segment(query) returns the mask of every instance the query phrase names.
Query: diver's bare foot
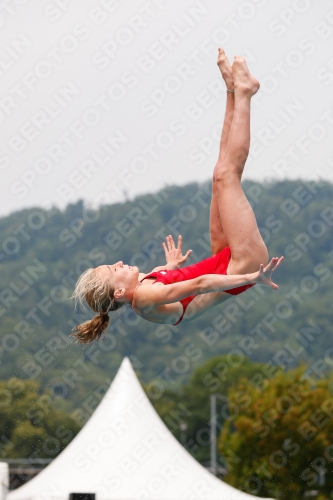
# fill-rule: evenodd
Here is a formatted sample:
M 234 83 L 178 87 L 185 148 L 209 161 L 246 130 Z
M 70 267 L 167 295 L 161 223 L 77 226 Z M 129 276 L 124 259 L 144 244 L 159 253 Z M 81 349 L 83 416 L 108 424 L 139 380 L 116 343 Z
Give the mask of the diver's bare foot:
M 244 58 L 240 56 L 236 56 L 232 67 L 232 71 L 234 82 L 235 90 L 239 90 L 251 97 L 259 90 L 260 85 L 258 81 L 251 75 L 249 71 Z
M 218 50 L 218 57 L 217 64 L 221 72 L 223 78 L 226 84 L 227 89 L 232 90 L 234 89 L 234 83 L 233 79 L 232 68 L 228 59 L 225 54 L 224 50 L 220 47 Z

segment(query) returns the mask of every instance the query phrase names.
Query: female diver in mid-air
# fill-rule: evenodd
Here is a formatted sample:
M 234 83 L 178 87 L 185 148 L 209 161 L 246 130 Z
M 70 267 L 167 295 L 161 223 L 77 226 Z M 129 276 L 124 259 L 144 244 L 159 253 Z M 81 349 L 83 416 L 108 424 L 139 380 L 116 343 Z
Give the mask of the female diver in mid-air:
M 180 265 L 185 262 L 190 252 L 182 257 L 181 237 L 176 248 L 171 236 L 167 237 L 164 247 L 167 261 L 167 266 L 156 268 L 149 274 L 140 273 L 138 268 L 126 265 L 121 261 L 111 265 L 104 265 L 85 271 L 78 280 L 73 296 L 81 305 L 84 297 L 92 310 L 98 313 L 93 319 L 75 327 L 73 336 L 81 343 L 85 343 L 98 340 L 105 331 L 109 322 L 109 313 L 126 304 L 130 305 L 135 313 L 148 321 L 156 323 L 178 324 L 182 321 L 192 320 L 214 306 L 258 283 L 270 286 L 275 290 L 279 287 L 271 281 L 272 272 L 280 265 L 283 258 L 273 258 L 268 264 L 268 254 L 266 246 L 260 235 L 254 213 L 241 187 L 241 179 L 245 163 L 248 156 L 250 143 L 250 107 L 251 97 L 259 90 L 259 83 L 249 72 L 244 58 L 236 56 L 232 68 L 223 50 L 219 48 L 218 65 L 226 84 L 227 94 L 226 110 L 221 139 L 219 157 L 213 173 L 212 192 L 210 215 L 210 232 L 212 256 L 196 264 L 180 269 Z

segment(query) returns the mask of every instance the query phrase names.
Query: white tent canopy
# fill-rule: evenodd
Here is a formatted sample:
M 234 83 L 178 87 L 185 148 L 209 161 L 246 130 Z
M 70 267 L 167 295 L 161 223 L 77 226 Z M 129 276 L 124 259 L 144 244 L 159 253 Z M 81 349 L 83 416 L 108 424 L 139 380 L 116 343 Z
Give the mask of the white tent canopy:
M 60 455 L 37 476 L 8 495 L 8 500 L 68 500 L 69 493 L 96 493 L 97 500 L 182 500 L 251 500 L 253 496 L 239 491 L 220 481 L 193 459 L 171 434 L 154 410 L 143 390 L 134 372 L 129 359 L 125 358 L 112 384 L 92 416 L 81 431 Z

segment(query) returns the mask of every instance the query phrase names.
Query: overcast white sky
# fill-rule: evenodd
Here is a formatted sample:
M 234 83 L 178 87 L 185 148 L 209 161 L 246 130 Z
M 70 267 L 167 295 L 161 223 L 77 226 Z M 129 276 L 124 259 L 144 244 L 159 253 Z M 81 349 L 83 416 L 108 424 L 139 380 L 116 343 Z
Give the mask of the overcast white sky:
M 166 182 L 179 184 L 207 180 L 211 175 L 217 155 L 219 135 L 223 118 L 225 95 L 216 63 L 217 47 L 223 46 L 231 60 L 235 54 L 246 55 L 251 72 L 261 81 L 261 89 L 252 102 L 252 153 L 243 177 L 259 180 L 290 178 L 333 179 L 332 131 L 333 126 L 333 9 L 331 0 L 254 0 L 248 1 L 176 0 L 6 0 L 0 4 L 0 24 L 2 44 L 0 55 L 1 92 L 0 103 L 2 193 L 0 216 L 25 207 L 56 204 L 61 207 L 80 198 L 92 203 L 113 202 L 158 189 Z

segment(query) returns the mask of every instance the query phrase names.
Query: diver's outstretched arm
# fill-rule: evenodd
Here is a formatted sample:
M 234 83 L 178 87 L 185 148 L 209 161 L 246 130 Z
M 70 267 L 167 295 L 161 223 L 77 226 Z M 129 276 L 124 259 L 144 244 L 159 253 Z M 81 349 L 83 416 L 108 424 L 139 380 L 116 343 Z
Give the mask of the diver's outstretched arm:
M 278 289 L 278 285 L 271 281 L 271 277 L 274 270 L 283 262 L 283 257 L 279 258 L 273 258 L 267 266 L 260 265 L 260 269 L 256 272 L 243 275 L 228 275 L 212 274 L 204 275 L 194 279 L 163 286 L 142 286 L 137 289 L 135 296 L 135 306 L 140 309 L 156 307 L 180 301 L 192 295 L 198 295 L 213 292 L 220 292 L 246 285 L 259 283 L 269 286 L 274 289 Z

